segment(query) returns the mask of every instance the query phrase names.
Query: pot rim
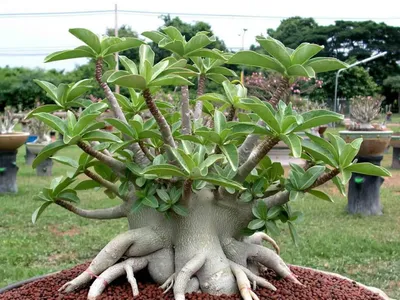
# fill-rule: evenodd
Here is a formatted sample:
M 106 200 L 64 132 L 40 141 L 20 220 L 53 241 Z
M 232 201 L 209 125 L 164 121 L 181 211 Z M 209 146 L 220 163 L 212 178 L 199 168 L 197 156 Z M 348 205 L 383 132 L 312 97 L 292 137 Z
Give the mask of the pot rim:
M 28 136 L 31 134 L 28 132 L 14 132 L 10 133 L 0 134 L 0 139 L 3 135 L 3 137 L 20 136 Z
M 360 131 L 342 130 L 344 131 L 339 131 L 339 134 L 357 135 L 366 134 L 364 135 L 373 134 L 377 134 L 392 135 L 393 133 L 393 131 L 389 130 L 380 131 L 376 130 L 366 131 Z

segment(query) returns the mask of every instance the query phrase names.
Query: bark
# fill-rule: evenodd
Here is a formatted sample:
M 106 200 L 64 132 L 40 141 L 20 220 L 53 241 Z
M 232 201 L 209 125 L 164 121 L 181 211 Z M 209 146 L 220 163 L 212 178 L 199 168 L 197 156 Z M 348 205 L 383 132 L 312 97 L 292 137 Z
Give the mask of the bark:
M 98 219 L 102 220 L 107 219 L 114 219 L 126 217 L 128 212 L 127 206 L 124 204 L 110 208 L 90 210 L 83 209 L 75 206 L 70 203 L 63 200 L 56 200 L 55 203 L 60 206 L 68 210 L 77 215 L 85 218 L 94 219 Z
M 154 157 L 151 153 L 149 149 L 150 148 L 147 148 L 143 141 L 139 141 L 138 143 L 140 147 L 140 148 L 145 155 L 149 161 L 153 161 Z
M 182 99 L 181 108 L 182 127 L 181 132 L 182 134 L 189 135 L 192 133 L 191 130 L 190 108 L 189 105 L 189 91 L 188 86 L 183 86 L 182 85 L 181 90 Z
M 262 141 L 250 155 L 245 163 L 239 167 L 238 172 L 235 178 L 235 180 L 239 182 L 243 182 L 250 173 L 258 164 L 279 141 L 279 139 L 277 138 L 267 138 L 263 141 Z
M 234 106 L 231 106 L 228 112 L 228 114 L 227 118 L 226 118 L 228 122 L 233 121 L 235 116 L 236 110 Z
M 276 107 L 278 103 L 287 93 L 289 89 L 289 79 L 285 77 L 281 77 L 280 81 L 277 88 L 273 94 L 269 102 L 273 107 Z
M 122 198 L 118 191 L 118 187 L 114 184 L 113 183 L 106 180 L 100 176 L 95 173 L 94 173 L 89 170 L 86 170 L 84 171 L 85 175 L 86 175 L 93 180 L 99 183 L 104 187 L 111 191 L 119 197 Z
M 165 118 L 160 112 L 154 101 L 150 92 L 147 88 L 143 91 L 143 95 L 147 106 L 149 110 L 155 119 L 159 127 L 163 140 L 166 145 L 168 145 L 173 148 L 176 148 L 176 144 L 173 138 L 172 134 L 171 129 Z
M 198 80 L 198 84 L 197 97 L 198 97 L 204 94 L 205 90 L 206 81 L 206 77 L 204 74 L 200 74 Z M 194 118 L 196 120 L 200 119 L 202 115 L 203 102 L 201 100 L 197 100 L 195 105 Z

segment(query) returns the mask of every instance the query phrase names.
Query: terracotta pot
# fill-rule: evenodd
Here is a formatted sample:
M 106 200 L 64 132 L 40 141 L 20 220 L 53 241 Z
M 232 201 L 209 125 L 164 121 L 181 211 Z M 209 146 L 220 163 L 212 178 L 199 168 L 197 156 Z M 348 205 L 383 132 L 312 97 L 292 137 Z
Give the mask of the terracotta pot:
M 390 146 L 394 147 L 395 148 L 400 148 L 400 135 L 396 133 L 395 135 L 392 135 L 390 142 Z
M 25 143 L 25 142 L 28 138 L 30 134 L 27 132 L 13 132 L 15 133 L 0 134 L 0 150 L 3 151 L 12 151 L 17 149 Z
M 48 145 L 49 144 L 32 143 L 26 143 L 26 145 L 29 151 L 34 154 L 36 155 L 40 153 L 40 152 L 44 147 Z
M 363 141 L 361 145 L 360 149 L 358 153 L 359 156 L 381 156 L 389 145 L 393 131 L 352 131 L 347 130 L 339 132 L 340 136 L 348 143 L 358 138 L 363 138 Z

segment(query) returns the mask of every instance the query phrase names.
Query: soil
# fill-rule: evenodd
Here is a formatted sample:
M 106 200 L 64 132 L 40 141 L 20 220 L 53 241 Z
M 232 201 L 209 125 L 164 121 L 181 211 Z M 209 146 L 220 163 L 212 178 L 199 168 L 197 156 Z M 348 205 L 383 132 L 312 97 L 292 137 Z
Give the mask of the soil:
M 259 296 L 260 300 L 265 300 L 269 299 L 280 300 L 311 300 L 315 299 L 326 300 L 341 300 L 350 299 L 379 300 L 383 299 L 377 294 L 367 290 L 353 282 L 325 274 L 320 273 L 307 269 L 291 266 L 292 271 L 304 286 L 299 286 L 285 280 L 279 280 L 273 271 L 268 271 L 262 275 L 273 284 L 277 289 L 276 293 L 267 289 L 257 287 L 255 293 Z M 87 268 L 89 262 L 47 277 L 6 292 L 0 295 L 0 300 L 70 300 L 85 300 L 88 292 L 88 287 L 69 294 L 61 294 L 57 291 L 63 284 L 72 279 Z M 126 279 L 122 277 L 109 285 L 98 299 L 117 300 L 125 299 L 146 300 L 160 299 L 173 300 L 173 295 L 172 290 L 165 294 L 156 284 L 152 283 L 146 272 L 135 274 L 139 287 L 140 295 L 133 299 L 131 288 Z M 239 300 L 242 298 L 238 295 L 230 295 L 212 296 L 207 294 L 197 293 L 193 293 L 185 296 L 189 300 L 216 300 L 225 299 Z

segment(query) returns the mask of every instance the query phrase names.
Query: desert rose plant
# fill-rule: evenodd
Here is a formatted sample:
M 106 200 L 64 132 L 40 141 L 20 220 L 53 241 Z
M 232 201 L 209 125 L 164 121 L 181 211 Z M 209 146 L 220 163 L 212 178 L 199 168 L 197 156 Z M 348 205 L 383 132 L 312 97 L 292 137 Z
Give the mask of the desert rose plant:
M 60 292 L 69 292 L 85 285 L 97 276 L 90 288 L 88 298 L 93 300 L 102 293 L 107 283 L 126 273 L 135 296 L 140 292 L 133 274 L 146 267 L 154 280 L 167 290 L 172 288 L 176 300 L 185 299 L 185 292 L 200 291 L 214 295 L 240 293 L 244 299 L 258 299 L 250 287 L 250 281 L 271 289 L 276 288 L 258 274 L 258 266 L 269 267 L 286 280 L 299 283 L 277 252 L 261 245 L 261 239 L 269 240 L 278 248 L 266 234 L 276 232 L 280 223 L 288 224 L 291 234 L 297 239 L 294 223 L 301 213 L 290 209 L 290 202 L 300 199 L 307 193 L 323 200 L 331 201 L 331 197 L 316 188 L 331 179 L 342 193 L 352 172 L 385 176 L 390 174 L 381 167 L 353 161 L 362 139 L 347 144 L 338 136 L 328 135 L 329 141 L 309 134 L 309 140 L 302 140 L 298 133 L 320 125 L 341 120 L 343 116 L 327 110 L 315 110 L 300 114 L 280 100 L 290 82 L 298 77 L 313 77 L 318 73 L 346 67 L 344 63 L 332 58 L 311 58 L 322 49 L 319 45 L 303 44 L 293 51 L 272 38 L 257 38 L 270 55 L 264 55 L 249 51 L 242 51 L 232 55 L 208 48 L 215 40 L 202 31 L 187 41 L 175 27 L 168 27 L 159 32 L 143 33 L 160 47 L 172 51 L 171 56 L 156 63 L 151 48 L 141 40 L 133 38 L 100 37 L 85 29 L 70 29 L 71 33 L 86 44 L 75 49 L 57 52 L 46 57 L 47 62 L 80 57 L 96 59 L 95 81 L 104 89 L 105 100 L 95 104 L 81 97 L 93 82 L 89 79 L 57 87 L 47 82 L 38 82 L 55 104 L 42 106 L 31 113 L 30 117 L 38 118 L 63 135 L 63 139 L 48 145 L 36 158 L 34 165 L 50 156 L 73 169 L 66 176 L 56 179 L 36 197 L 43 204 L 33 213 L 33 223 L 49 205 L 55 204 L 85 218 L 100 219 L 128 218 L 129 230 L 112 239 L 94 259 L 86 271 L 60 288 Z M 237 81 L 228 81 L 236 74 L 222 64 L 249 65 L 278 72 L 282 79 L 269 103 L 247 96 L 247 90 Z M 115 207 L 90 210 L 80 208 L 78 191 L 102 187 L 108 196 L 120 198 L 122 203 Z M 281 164 L 271 162 L 267 152 L 281 140 L 290 147 L 293 156 L 309 160 L 306 169 L 294 164 L 286 178 Z M 178 108 L 167 102 L 153 100 L 162 86 L 181 87 L 182 97 Z M 114 53 L 139 46 L 139 61 L 135 62 L 125 57 L 119 57 L 124 70 L 103 72 L 103 62 L 114 68 Z M 57 151 L 72 144 L 84 151 L 78 158 L 56 156 Z M 225 94 L 205 93 L 208 79 L 222 84 Z M 112 83 L 128 88 L 129 95 L 114 94 L 107 83 Z M 197 99 L 189 99 L 189 88 L 197 78 Z M 114 115 L 99 122 L 95 120 L 108 108 Z M 50 113 L 58 110 L 68 111 L 64 121 Z M 114 132 L 101 131 L 106 123 L 113 126 Z M 88 178 L 80 182 L 83 174 Z

